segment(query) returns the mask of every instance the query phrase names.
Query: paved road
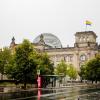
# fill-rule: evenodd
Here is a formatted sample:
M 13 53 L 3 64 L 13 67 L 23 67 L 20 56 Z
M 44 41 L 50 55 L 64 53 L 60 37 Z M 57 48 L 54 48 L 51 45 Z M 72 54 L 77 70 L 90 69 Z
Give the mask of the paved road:
M 63 88 L 57 89 L 53 89 L 53 93 L 47 94 L 42 94 L 41 96 L 41 100 L 100 100 L 100 89 L 95 88 L 91 88 L 79 87 L 72 87 L 68 88 Z
M 15 99 L 18 100 L 100 100 L 100 88 L 94 87 L 80 86 L 70 86 L 61 88 L 42 89 L 41 91 L 41 89 L 36 93 L 38 93 L 38 97 L 36 94 L 36 96 L 32 96 L 25 98 Z
M 70 86 L 61 88 L 53 88 L 43 89 L 45 88 L 39 89 L 39 92 L 37 89 L 33 89 L 26 91 L 15 92 L 13 93 L 0 94 L 0 100 L 100 100 L 100 88 L 98 88 L 95 86 L 83 86 L 74 85 Z

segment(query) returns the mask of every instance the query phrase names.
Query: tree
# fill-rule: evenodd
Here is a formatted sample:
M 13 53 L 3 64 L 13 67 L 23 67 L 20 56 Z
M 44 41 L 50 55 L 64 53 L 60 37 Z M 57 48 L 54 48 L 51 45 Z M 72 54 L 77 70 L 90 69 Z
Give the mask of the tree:
M 13 75 L 15 76 L 14 73 L 16 68 L 15 65 L 16 67 L 15 59 L 15 55 L 11 55 L 10 61 L 9 62 L 5 67 L 5 73 L 8 79 L 13 79 L 14 78 Z
M 51 62 L 48 55 L 45 53 L 40 53 L 34 49 L 33 45 L 27 40 L 24 40 L 22 44 L 18 45 L 15 50 L 15 54 L 13 54 L 13 56 L 9 64 L 6 68 L 6 73 L 8 77 L 13 79 L 17 81 L 19 83 L 23 83 L 24 85 L 25 90 L 26 88 L 26 84 L 28 83 L 32 83 L 34 80 L 36 83 L 37 75 L 37 70 L 39 69 L 41 73 L 39 74 L 44 75 L 48 75 L 49 73 L 49 75 L 53 74 L 54 70 L 53 66 L 53 62 L 52 64 Z
M 71 63 L 68 68 L 68 75 L 70 78 L 71 79 L 76 79 L 78 74 L 77 75 L 77 70 L 75 68 Z
M 76 79 L 78 74 L 77 75 L 77 71 L 72 64 L 67 65 L 69 64 L 67 64 L 62 60 L 57 66 L 55 70 L 55 72 L 58 76 L 59 75 L 63 74 L 64 76 L 68 75 L 71 79 Z
M 63 61 L 65 60 L 61 60 L 61 61 L 57 66 L 55 70 L 55 74 L 59 75 L 63 74 L 65 77 L 68 73 L 67 72 L 68 65 Z
M 36 57 L 36 52 L 33 48 L 32 44 L 27 40 L 24 40 L 22 44 L 21 44 L 16 47 L 14 59 L 12 60 L 12 64 L 13 65 L 9 66 L 8 71 L 10 70 L 12 71 L 8 72 L 9 76 L 17 81 L 17 82 L 25 84 L 24 85 L 24 89 L 26 89 L 26 84 L 32 82 L 36 76 L 36 68 L 37 64 L 35 55 Z
M 49 55 L 48 57 L 47 53 L 42 53 L 38 54 L 37 58 L 38 56 L 38 68 L 36 68 L 40 70 L 40 74 L 43 75 L 50 75 L 54 74 L 54 68 L 53 64 L 50 60 Z
M 5 47 L 5 49 L 4 47 L 2 51 L 0 51 L 0 73 L 2 74 L 1 79 L 2 81 L 3 79 L 3 75 L 5 74 L 5 70 L 8 65 L 9 67 L 9 64 L 12 58 L 11 52 L 9 48 Z
M 81 72 L 82 76 L 80 77 L 87 79 L 87 80 L 91 80 L 92 82 L 95 81 L 95 82 L 100 81 L 100 55 L 96 55 L 96 57 L 90 60 L 85 64 L 84 69 L 85 70 L 81 69 Z M 84 76 L 85 76 L 85 77 L 84 78 Z
M 100 55 L 97 55 L 96 57 L 88 61 L 86 65 L 86 71 L 87 69 L 86 75 L 88 80 L 97 81 L 95 82 L 100 81 Z
M 79 73 L 78 73 L 80 77 L 81 81 L 85 79 L 86 79 L 86 66 L 85 65 L 81 65 Z

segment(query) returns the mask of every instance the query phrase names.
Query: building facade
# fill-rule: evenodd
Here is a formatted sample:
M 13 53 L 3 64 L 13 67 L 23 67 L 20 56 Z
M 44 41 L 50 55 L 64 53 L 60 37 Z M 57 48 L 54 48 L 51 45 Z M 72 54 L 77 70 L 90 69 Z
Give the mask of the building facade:
M 47 52 L 47 53 L 50 57 L 51 61 L 53 62 L 55 67 L 57 67 L 55 66 L 61 62 L 61 60 L 63 60 L 68 64 L 73 64 L 76 68 L 78 71 L 83 63 L 94 57 L 95 57 L 95 55 L 99 53 L 100 49 L 100 45 L 98 45 L 98 43 L 96 41 L 97 36 L 96 35 L 93 31 L 85 31 L 83 32 L 76 32 L 75 37 L 75 42 L 73 47 L 68 47 L 70 46 L 64 47 L 62 47 L 62 45 L 60 41 L 57 37 L 52 34 L 45 33 L 40 35 L 34 39 L 33 43 L 32 43 L 37 50 L 41 52 Z M 12 41 L 10 45 L 11 51 L 12 49 L 14 53 L 14 49 L 18 44 L 15 43 L 15 39 L 13 36 Z

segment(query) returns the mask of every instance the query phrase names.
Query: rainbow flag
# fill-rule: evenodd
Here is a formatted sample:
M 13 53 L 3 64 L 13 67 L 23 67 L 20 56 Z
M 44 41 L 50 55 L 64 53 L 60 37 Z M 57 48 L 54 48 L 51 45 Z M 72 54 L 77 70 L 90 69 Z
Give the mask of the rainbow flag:
M 85 24 L 87 25 L 91 25 L 93 23 L 90 21 L 86 20 Z

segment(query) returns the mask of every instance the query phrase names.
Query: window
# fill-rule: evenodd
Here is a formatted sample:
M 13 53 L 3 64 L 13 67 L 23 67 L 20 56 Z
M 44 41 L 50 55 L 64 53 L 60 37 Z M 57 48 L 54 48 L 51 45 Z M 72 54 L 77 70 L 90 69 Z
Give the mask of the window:
M 85 61 L 86 60 L 86 56 L 85 55 L 81 55 L 80 58 L 81 61 Z
M 73 60 L 73 56 L 71 55 L 67 55 L 66 58 L 67 63 L 68 62 L 72 62 Z

